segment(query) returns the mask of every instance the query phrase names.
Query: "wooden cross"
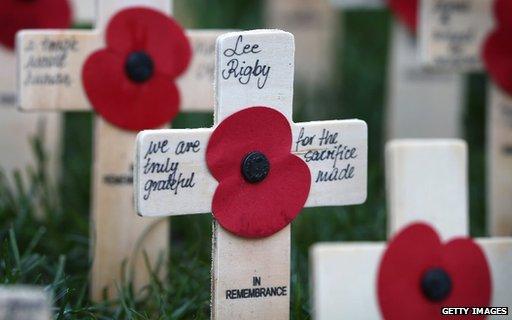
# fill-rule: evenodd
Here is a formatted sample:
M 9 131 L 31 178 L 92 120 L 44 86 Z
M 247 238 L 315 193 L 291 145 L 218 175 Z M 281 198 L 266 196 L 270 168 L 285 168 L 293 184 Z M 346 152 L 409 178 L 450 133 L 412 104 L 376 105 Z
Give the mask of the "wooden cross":
M 103 295 L 103 290 L 107 287 L 107 295 L 111 297 L 116 296 L 115 282 L 123 277 L 120 270 L 124 260 L 129 259 L 128 275 L 133 275 L 135 288 L 139 289 L 148 283 L 149 276 L 143 253 L 147 254 L 152 267 L 156 265 L 160 258 L 168 252 L 169 221 L 142 219 L 133 213 L 132 176 L 133 144 L 137 133 L 122 130 L 110 124 L 100 117 L 95 117 L 95 129 L 92 216 L 93 222 L 91 235 L 94 240 L 91 293 L 94 300 L 99 300 Z M 19 88 L 19 104 L 24 111 L 87 111 L 92 109 L 84 91 L 82 81 L 82 68 L 87 57 L 103 45 L 105 29 L 109 20 L 114 14 L 127 7 L 144 6 L 169 14 L 171 10 L 171 2 L 167 0 L 136 0 L 132 1 L 110 0 L 98 1 L 98 16 L 96 29 L 91 31 L 76 30 L 60 31 L 24 31 L 18 34 Z M 213 103 L 213 92 L 211 84 L 213 78 L 214 50 L 215 39 L 222 31 L 188 31 L 187 34 L 193 50 L 193 58 L 186 73 L 178 81 L 181 98 L 181 110 L 185 112 L 202 111 L 211 111 Z M 36 65 L 36 61 L 58 61 L 51 63 Z
M 386 151 L 386 172 L 389 209 L 389 237 L 411 222 L 421 221 L 428 223 L 435 228 L 444 241 L 459 236 L 468 236 L 468 203 L 467 148 L 464 142 L 456 140 L 398 140 L 388 144 Z M 376 283 L 380 260 L 386 247 L 386 243 L 374 242 L 347 244 L 317 244 L 311 250 L 314 318 L 318 320 L 327 319 L 380 319 L 381 315 L 377 298 Z M 488 238 L 476 240 L 483 250 L 491 269 L 492 283 L 492 306 L 512 308 L 512 274 L 509 267 L 512 262 L 512 238 Z
M 426 0 L 422 2 L 421 11 L 422 18 L 420 31 L 421 54 L 423 62 L 432 70 L 456 73 L 465 73 L 469 71 L 483 71 L 482 55 L 484 42 L 496 24 L 494 13 L 494 0 Z M 509 193 L 512 189 L 512 159 L 510 149 L 512 142 L 512 98 L 492 83 L 489 88 L 487 127 L 487 149 L 488 155 L 487 178 L 487 192 L 488 224 L 489 234 L 496 236 L 512 236 L 512 215 L 510 211 L 512 200 Z M 454 43 L 458 50 L 453 50 Z
M 11 320 L 49 320 L 53 318 L 51 310 L 51 301 L 49 296 L 40 288 L 24 286 L 0 286 L 0 319 Z
M 332 8 L 328 0 L 265 0 L 265 25 L 269 28 L 280 28 L 293 34 L 295 38 L 296 50 L 296 58 L 297 66 L 295 79 L 305 86 L 306 89 L 327 85 L 332 74 L 332 64 L 334 57 L 334 32 L 341 27 L 338 22 L 338 17 L 336 13 Z
M 456 138 L 462 135 L 461 111 L 463 98 L 463 79 L 456 75 L 437 74 L 423 69 L 417 55 L 417 42 L 413 33 L 398 21 L 392 23 L 391 44 L 388 57 L 387 105 L 385 131 L 386 139 L 409 138 Z M 344 10 L 355 9 L 382 9 L 387 1 L 379 0 L 331 0 L 333 4 Z
M 420 5 L 419 40 L 419 46 L 421 61 L 427 67 L 436 69 L 473 71 L 482 69 L 481 52 L 482 43 L 494 25 L 493 14 L 493 6 L 494 0 L 422 0 Z
M 366 200 L 367 130 L 365 122 L 356 120 L 292 123 L 292 112 L 294 57 L 294 40 L 290 33 L 277 30 L 257 30 L 224 34 L 218 38 L 216 53 L 216 91 L 215 124 L 219 125 L 224 119 L 251 106 L 262 106 L 272 108 L 283 114 L 290 123 L 292 132 L 292 153 L 305 160 L 311 173 L 311 187 L 306 203 L 306 207 L 358 204 Z M 290 225 L 267 238 L 253 239 L 239 237 L 227 231 L 219 223 L 214 223 L 212 261 L 212 319 L 289 319 L 290 275 Z M 211 212 L 213 195 L 218 184 L 207 168 L 205 156 L 207 144 L 214 129 L 169 130 L 142 131 L 137 138 L 136 177 L 135 190 L 137 212 L 144 216 L 178 215 Z M 244 295 L 254 289 L 275 291 L 276 295 L 257 298 L 248 298 Z M 329 151 L 351 150 L 351 156 L 336 160 L 339 155 L 327 156 Z

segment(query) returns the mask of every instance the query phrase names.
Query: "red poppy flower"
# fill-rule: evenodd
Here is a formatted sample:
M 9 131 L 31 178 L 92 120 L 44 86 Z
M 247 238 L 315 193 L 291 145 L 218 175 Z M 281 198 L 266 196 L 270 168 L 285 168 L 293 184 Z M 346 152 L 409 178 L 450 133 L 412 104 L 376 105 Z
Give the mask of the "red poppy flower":
M 388 4 L 390 8 L 397 17 L 408 27 L 411 32 L 416 33 L 417 27 L 417 21 L 419 1 L 417 0 L 388 0 Z
M 106 33 L 106 48 L 97 51 L 90 55 L 84 65 L 82 73 L 83 84 L 90 102 L 95 110 L 109 122 L 124 129 L 138 131 L 158 127 L 170 121 L 179 111 L 180 98 L 175 79 L 185 71 L 191 59 L 191 47 L 183 29 L 171 18 L 155 10 L 141 7 L 127 9 L 119 12 L 109 22 Z
M 486 68 L 495 83 L 512 96 L 512 9 L 512 1 L 508 0 L 497 0 L 495 3 L 495 13 L 497 24 L 495 29 L 487 38 L 484 44 L 483 57 Z
M 512 29 L 512 2 L 508 0 L 495 0 L 494 7 L 494 12 L 497 22 L 498 26 L 504 28 L 508 29 Z
M 33 0 L 29 1 L 19 0 L 0 0 L 0 44 L 12 49 L 14 48 L 16 32 L 23 29 L 39 29 L 62 28 L 68 28 L 71 24 L 71 9 L 68 0 Z
M 289 122 L 279 111 L 265 107 L 252 107 L 236 113 L 227 118 L 218 125 L 210 138 L 206 152 L 207 165 L 212 175 L 219 183 L 214 195 L 212 205 L 213 215 L 224 228 L 239 236 L 249 238 L 258 238 L 270 236 L 287 226 L 299 213 L 306 201 L 310 190 L 311 176 L 309 169 L 304 161 L 291 153 L 292 141 L 292 134 Z
M 401 319 L 444 319 L 440 312 L 441 306 L 460 307 L 476 306 L 481 307 L 489 306 L 491 294 L 491 279 L 489 267 L 484 254 L 480 247 L 470 239 L 464 238 L 453 239 L 444 245 L 437 234 L 429 225 L 418 223 L 406 228 L 395 236 L 389 244 L 381 260 L 378 275 L 378 298 L 383 318 L 396 320 Z

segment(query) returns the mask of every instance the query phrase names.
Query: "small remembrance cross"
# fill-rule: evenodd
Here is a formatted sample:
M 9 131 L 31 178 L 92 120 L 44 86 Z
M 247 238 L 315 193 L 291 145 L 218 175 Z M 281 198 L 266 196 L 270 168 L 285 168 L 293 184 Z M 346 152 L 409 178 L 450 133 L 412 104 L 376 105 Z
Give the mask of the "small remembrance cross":
M 290 33 L 277 30 L 256 30 L 224 34 L 218 38 L 216 53 L 216 84 L 215 127 L 211 129 L 171 129 L 144 131 L 138 135 L 135 173 L 136 211 L 143 216 L 179 215 L 212 212 L 215 218 L 213 237 L 212 319 L 288 319 L 290 287 L 290 223 L 303 207 L 361 204 L 366 199 L 367 155 L 367 126 L 362 120 L 327 121 L 302 123 L 292 123 L 292 110 L 294 59 L 294 39 Z
M 96 30 L 29 30 L 20 32 L 17 37 L 19 73 L 18 81 L 19 103 L 22 111 L 89 111 L 93 106 L 102 116 L 95 118 L 95 131 L 92 209 L 94 248 L 91 292 L 93 299 L 100 300 L 106 287 L 109 298 L 116 295 L 115 282 L 123 278 L 120 271 L 124 261 L 128 259 L 128 275 L 133 275 L 136 291 L 150 282 L 143 253 L 148 255 L 151 267 L 155 267 L 161 256 L 168 252 L 169 226 L 168 221 L 140 219 L 133 214 L 132 170 L 133 160 L 133 144 L 138 128 L 150 129 L 155 126 L 144 126 L 144 121 L 163 114 L 164 120 L 158 127 L 168 120 L 166 113 L 173 103 L 185 112 L 201 111 L 206 112 L 212 110 L 213 92 L 211 85 L 213 74 L 215 38 L 223 31 L 186 31 L 186 37 L 182 37 L 168 17 L 171 12 L 172 3 L 168 0 L 99 0 L 98 5 L 98 16 Z M 188 68 L 182 68 L 177 58 L 183 47 L 173 46 L 178 40 L 189 41 L 192 53 Z M 175 76 L 180 68 L 187 71 L 177 78 L 177 86 L 172 85 L 169 75 Z M 137 103 L 145 107 L 133 110 L 127 106 Z M 87 68 L 90 61 L 96 61 L 97 69 Z M 126 128 L 127 121 L 136 123 L 136 128 Z M 112 109 L 112 101 L 117 102 L 117 109 Z M 157 56 L 160 50 L 171 51 Z M 143 46 L 150 55 L 140 51 Z M 105 70 L 115 70 L 104 76 Z M 141 10 L 146 18 L 141 20 Z M 175 34 L 169 37 L 170 29 Z M 121 58 L 115 60 L 120 51 Z M 105 44 L 109 47 L 100 51 Z M 103 104 L 99 110 L 98 101 Z M 118 123 L 119 118 L 124 126 Z
M 423 0 L 420 7 L 421 16 L 420 33 L 420 52 L 423 64 L 437 72 L 442 71 L 454 74 L 485 70 L 489 73 L 490 84 L 488 90 L 487 125 L 487 206 L 489 214 L 487 216 L 489 234 L 496 236 L 512 236 L 512 198 L 510 194 L 512 187 L 512 105 L 511 69 L 508 65 L 512 54 L 509 46 L 512 29 L 510 22 L 512 18 L 511 2 L 507 0 Z
M 311 250 L 314 320 L 339 319 L 410 319 L 425 319 L 442 318 L 441 307 L 452 307 L 454 302 L 459 307 L 468 307 L 469 312 L 473 312 L 472 307 L 484 307 L 486 303 L 494 307 L 512 307 L 512 275 L 509 267 L 512 262 L 512 238 L 494 238 L 476 239 L 474 244 L 469 244 L 467 238 L 461 241 L 460 237 L 469 237 L 468 206 L 467 148 L 465 143 L 459 140 L 398 140 L 389 143 L 386 149 L 386 170 L 389 210 L 389 236 L 396 236 L 390 243 L 374 242 L 317 244 Z M 483 269 L 477 262 L 487 261 L 489 279 L 480 273 Z M 425 238 L 425 227 L 416 223 L 425 223 L 439 234 L 434 236 L 429 230 Z M 386 266 L 393 249 L 396 260 Z M 446 287 L 446 272 L 451 279 Z M 401 253 L 396 254 L 399 241 Z M 396 271 L 389 273 L 389 266 Z M 428 281 L 431 275 L 435 281 Z M 389 294 L 390 290 L 396 294 Z

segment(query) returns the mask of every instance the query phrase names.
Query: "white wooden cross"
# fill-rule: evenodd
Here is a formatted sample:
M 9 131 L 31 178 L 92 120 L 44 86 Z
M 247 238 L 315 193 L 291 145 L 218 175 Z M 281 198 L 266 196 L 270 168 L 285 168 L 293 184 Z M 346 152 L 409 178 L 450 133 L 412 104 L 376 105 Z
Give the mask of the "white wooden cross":
M 360 204 L 366 200 L 367 130 L 365 122 L 358 120 L 330 121 L 299 123 L 292 123 L 293 76 L 294 72 L 294 37 L 289 33 L 277 30 L 256 30 L 254 31 L 229 33 L 218 37 L 216 53 L 216 91 L 215 120 L 216 126 L 232 114 L 252 106 L 265 106 L 279 111 L 289 120 L 293 134 L 292 153 L 310 161 L 306 161 L 311 173 L 311 189 L 306 203 L 306 207 Z M 241 238 L 230 233 L 214 222 L 213 240 L 212 297 L 212 318 L 219 319 L 289 319 L 290 269 L 290 225 L 267 238 L 255 239 Z M 213 194 L 218 184 L 207 168 L 205 156 L 206 147 L 213 129 L 170 129 L 142 131 L 137 138 L 136 178 L 135 187 L 137 213 L 147 217 L 204 213 L 211 211 Z M 257 288 L 278 288 L 281 295 L 262 298 L 247 298 L 234 299 L 232 293 Z M 352 156 L 338 159 L 313 156 L 344 148 L 351 150 Z M 327 144 L 321 142 L 325 136 L 336 137 Z M 184 145 L 190 146 L 185 153 L 175 151 Z M 171 164 L 172 170 L 152 170 Z M 173 188 L 164 186 L 170 180 Z
M 494 13 L 495 0 L 423 0 L 421 8 L 420 41 L 421 56 L 423 63 L 437 72 L 465 73 L 469 71 L 480 71 L 484 69 L 482 59 L 484 42 L 496 24 Z M 512 236 L 512 215 L 509 210 L 512 206 L 512 198 L 509 194 L 512 190 L 512 155 L 510 146 L 512 145 L 512 97 L 492 84 L 489 87 L 487 114 L 487 150 L 488 154 L 487 177 L 487 213 L 489 234 L 496 236 Z
M 339 32 L 341 25 L 336 11 L 332 10 L 329 0 L 265 0 L 265 25 L 269 28 L 277 28 L 286 30 L 294 35 L 296 47 L 296 58 L 297 65 L 295 78 L 307 89 L 327 85 L 331 79 L 332 73 L 332 65 L 334 57 L 335 31 Z
M 465 143 L 459 140 L 398 140 L 389 143 L 386 149 L 386 168 L 389 215 L 388 221 L 389 227 L 388 236 L 392 236 L 403 227 L 413 222 L 425 222 L 434 227 L 444 242 L 454 237 L 468 236 L 468 199 L 467 148 Z M 386 243 L 376 242 L 359 242 L 357 243 L 326 243 L 314 245 L 311 250 L 313 307 L 316 320 L 335 319 L 382 319 L 377 298 L 376 283 L 380 260 L 386 247 Z M 512 238 L 476 239 L 485 254 L 490 267 L 492 280 L 492 297 L 491 306 L 512 308 L 512 302 Z
M 24 286 L 0 286 L 0 319 L 5 320 L 49 320 L 53 318 L 51 310 L 51 304 L 50 297 L 40 288 Z
M 166 255 L 168 248 L 169 221 L 142 219 L 133 213 L 132 173 L 133 149 L 136 133 L 122 130 L 110 124 L 100 117 L 96 117 L 95 127 L 92 216 L 93 221 L 91 234 L 95 243 L 93 247 L 92 294 L 93 299 L 98 300 L 103 296 L 103 289 L 108 288 L 107 296 L 113 297 L 117 294 L 114 283 L 122 277 L 120 269 L 123 261 L 129 259 L 128 270 L 129 274 L 134 274 L 134 285 L 137 290 L 148 283 L 148 274 L 143 252 L 147 253 L 153 268 L 159 258 Z M 149 7 L 170 14 L 172 3 L 168 0 L 99 0 L 98 5 L 98 17 L 96 29 L 91 31 L 77 30 L 24 31 L 18 34 L 19 80 L 18 85 L 21 109 L 25 111 L 90 111 L 91 106 L 85 94 L 82 83 L 82 68 L 85 60 L 90 54 L 103 46 L 105 28 L 110 18 L 119 11 L 128 7 L 141 6 Z M 181 99 L 181 110 L 187 112 L 212 110 L 213 100 L 213 91 L 211 84 L 213 78 L 214 52 L 215 39 L 222 31 L 203 31 L 187 31 L 193 50 L 192 60 L 187 71 L 178 81 Z M 28 61 L 53 61 L 53 59 L 62 59 L 61 63 L 34 66 Z
M 392 24 L 391 39 L 388 61 L 388 70 L 385 135 L 387 139 L 408 138 L 456 138 L 462 135 L 461 111 L 463 100 L 463 79 L 459 76 L 433 73 L 423 69 L 417 54 L 417 42 L 415 36 L 395 18 Z M 334 5 L 344 10 L 355 9 L 382 9 L 386 4 L 386 0 L 330 0 Z

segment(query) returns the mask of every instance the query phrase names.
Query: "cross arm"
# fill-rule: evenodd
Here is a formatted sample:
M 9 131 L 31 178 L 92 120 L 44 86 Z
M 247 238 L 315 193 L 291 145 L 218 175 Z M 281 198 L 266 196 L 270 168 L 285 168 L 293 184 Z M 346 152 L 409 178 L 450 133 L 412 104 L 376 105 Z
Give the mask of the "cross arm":
M 308 164 L 311 174 L 311 187 L 306 207 L 333 206 L 360 204 L 366 200 L 367 172 L 367 124 L 361 120 L 332 120 L 330 121 L 318 121 L 292 124 L 293 132 L 292 152 L 303 159 Z
M 143 216 L 158 216 L 202 213 L 211 211 L 211 202 L 217 182 L 210 174 L 205 161 L 206 146 L 213 129 L 165 129 L 140 132 L 137 138 L 137 152 L 135 170 L 136 205 L 138 213 Z M 292 124 L 293 139 L 291 152 L 302 158 L 308 165 L 312 176 L 311 190 L 306 206 L 310 207 L 319 206 L 356 204 L 364 202 L 366 198 L 367 127 L 363 120 L 340 120 Z
M 20 32 L 17 36 L 19 106 L 24 111 L 51 110 L 86 111 L 92 109 L 82 87 L 82 68 L 89 55 L 104 46 L 102 36 L 99 31 L 81 30 L 28 30 Z M 212 87 L 216 38 L 226 31 L 218 30 L 196 30 L 187 32 L 193 51 L 193 58 L 186 73 L 177 80 L 182 99 L 181 108 L 184 111 L 211 111 L 213 107 L 213 91 Z
M 212 131 L 211 129 L 164 129 L 142 131 L 137 137 L 135 166 L 134 171 L 135 204 L 138 214 L 142 216 L 157 216 L 191 214 L 210 212 L 211 200 L 214 191 L 217 184 L 215 180 L 210 174 L 206 166 L 205 158 L 207 142 Z
M 313 296 L 313 307 L 316 319 L 321 320 L 337 318 L 360 319 L 364 314 L 364 318 L 375 319 L 381 318 L 377 296 L 377 278 L 380 261 L 386 247 L 384 243 L 335 244 L 325 243 L 315 245 L 310 251 L 312 274 Z M 512 307 L 512 302 L 510 292 L 512 285 L 512 279 L 509 266 L 512 262 L 512 239 L 476 239 L 482 249 L 488 261 L 492 278 L 492 297 L 491 306 L 505 306 Z
M 79 111 L 91 109 L 82 87 L 81 78 L 81 69 L 84 62 L 91 53 L 100 47 L 101 41 L 99 32 L 79 30 L 26 30 L 18 33 L 16 42 L 17 48 L 18 78 L 18 87 L 19 107 L 25 111 L 50 110 L 60 110 Z

